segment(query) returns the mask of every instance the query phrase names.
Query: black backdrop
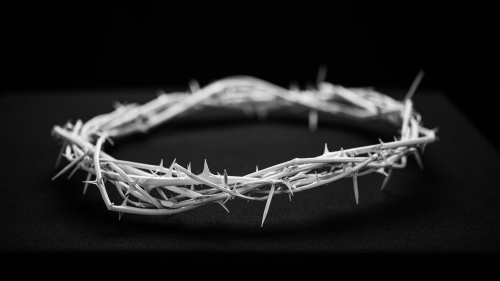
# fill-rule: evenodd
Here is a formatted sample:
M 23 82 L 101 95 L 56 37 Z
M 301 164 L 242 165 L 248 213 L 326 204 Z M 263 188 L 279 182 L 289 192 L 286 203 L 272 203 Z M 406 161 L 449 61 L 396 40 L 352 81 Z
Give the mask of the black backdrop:
M 122 3 L 93 5 L 71 1 L 71 4 L 41 2 L 33 4 L 18 3 L 4 9 L 2 40 L 4 48 L 2 93 L 24 94 L 57 92 L 98 89 L 101 94 L 113 89 L 187 87 L 189 80 L 195 78 L 203 85 L 225 76 L 242 74 L 256 76 L 287 87 L 291 81 L 296 81 L 303 88 L 314 82 L 320 65 L 328 66 L 327 81 L 348 86 L 371 86 L 401 90 L 407 89 L 420 69 L 425 69 L 426 75 L 420 87 L 443 92 L 498 149 L 498 137 L 491 126 L 494 120 L 497 68 L 493 8 L 482 6 L 475 2 L 457 1 L 452 5 L 415 3 L 411 5 L 351 4 L 340 3 L 298 5 L 286 4 L 276 8 L 269 5 L 258 5 L 252 2 L 208 7 L 193 3 L 181 7 L 172 5 L 170 0 L 147 4 L 134 4 Z M 56 102 L 53 98 L 46 102 Z
M 292 80 L 304 87 L 315 81 L 318 67 L 323 64 L 328 67 L 327 81 L 349 86 L 370 86 L 406 89 L 421 68 L 427 72 L 421 87 L 442 90 L 494 144 L 498 143 L 498 138 L 486 124 L 495 108 L 491 101 L 498 95 L 494 83 L 498 73 L 496 61 L 497 54 L 493 41 L 495 34 L 493 8 L 470 1 L 457 1 L 452 5 L 416 3 L 411 5 L 391 4 L 342 3 L 286 5 L 277 6 L 249 3 L 215 6 L 203 6 L 193 3 L 181 6 L 165 1 L 142 4 L 119 3 L 93 5 L 73 2 L 67 3 L 16 4 L 6 9 L 2 45 L 6 47 L 2 89 L 9 92 L 43 92 L 55 90 L 77 89 L 186 86 L 192 77 L 204 85 L 212 80 L 238 74 L 253 75 L 287 87 Z

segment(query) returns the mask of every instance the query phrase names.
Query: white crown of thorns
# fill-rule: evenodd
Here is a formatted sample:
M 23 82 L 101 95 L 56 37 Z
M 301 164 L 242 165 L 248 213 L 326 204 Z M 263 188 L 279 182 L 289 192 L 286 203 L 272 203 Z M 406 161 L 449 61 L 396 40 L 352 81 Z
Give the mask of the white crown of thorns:
M 125 213 L 149 215 L 169 215 L 187 211 L 211 203 L 218 203 L 229 212 L 225 204 L 229 199 L 238 198 L 249 200 L 266 201 L 262 221 L 263 225 L 273 196 L 277 194 L 293 194 L 330 183 L 346 177 L 352 177 L 356 204 L 359 200 L 357 177 L 375 172 L 385 175 L 381 191 L 389 180 L 393 168 L 405 168 L 407 155 L 414 155 L 418 163 L 422 167 L 421 159 L 416 148 L 424 149 L 427 144 L 436 141 L 435 131 L 420 126 L 421 116 L 413 109 L 412 96 L 424 74 L 420 71 L 404 99 L 399 101 L 368 88 L 348 88 L 319 81 L 316 89 L 304 90 L 284 88 L 253 77 L 232 77 L 216 81 L 201 89 L 195 81 L 190 84 L 190 92 L 163 94 L 145 104 L 118 104 L 113 112 L 97 116 L 84 123 L 80 119 L 73 124 L 69 122 L 62 126 L 54 126 L 52 133 L 63 142 L 57 163 L 63 156 L 70 162 L 53 179 L 72 169 L 70 177 L 79 169 L 88 172 L 83 194 L 90 183 L 97 186 L 108 209 L 119 212 L 119 218 Z M 317 126 L 318 112 L 360 120 L 381 119 L 401 128 L 400 136 L 391 142 L 382 142 L 372 145 L 336 151 L 329 151 L 326 144 L 322 155 L 308 158 L 297 158 L 240 176 L 229 175 L 226 171 L 216 175 L 210 172 L 206 160 L 202 174 L 192 174 L 190 163 L 186 168 L 175 161 L 167 168 L 163 166 L 163 159 L 159 165 L 146 164 L 116 159 L 102 151 L 103 143 L 108 140 L 139 132 L 145 132 L 180 115 L 184 115 L 207 106 L 223 108 L 253 109 L 260 114 L 276 109 L 298 106 L 309 109 L 309 128 L 314 131 Z M 114 187 L 123 199 L 122 203 L 116 205 L 109 200 L 108 189 Z

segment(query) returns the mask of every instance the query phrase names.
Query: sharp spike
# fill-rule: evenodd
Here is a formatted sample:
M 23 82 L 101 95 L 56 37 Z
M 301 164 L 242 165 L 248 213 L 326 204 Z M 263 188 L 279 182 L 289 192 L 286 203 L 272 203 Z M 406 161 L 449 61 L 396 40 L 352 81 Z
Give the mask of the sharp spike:
M 91 181 L 83 181 L 84 183 L 93 184 L 98 186 L 100 182 L 101 184 L 102 182 L 102 178 L 96 178 L 95 180 Z
M 195 79 L 191 79 L 189 82 L 189 86 L 191 93 L 195 93 L 196 92 L 200 89 L 200 85 L 198 81 Z
M 290 195 L 294 195 L 293 192 L 292 187 L 289 180 L 285 180 L 283 181 L 287 187 L 290 191 Z
M 88 173 L 86 178 L 84 187 L 83 191 L 83 195 L 85 195 L 87 190 L 90 179 L 92 174 L 90 173 Z
M 187 167 L 187 169 L 190 173 L 191 171 L 191 163 L 190 161 Z
M 127 204 L 127 199 L 124 199 L 124 200 L 121 205 L 122 206 L 126 206 Z M 122 219 L 123 213 L 122 212 L 119 212 L 119 221 L 121 221 L 121 217 Z
M 228 175 L 226 169 L 224 169 L 224 187 L 228 188 Z
M 308 116 L 309 122 L 309 129 L 312 133 L 313 132 L 317 130 L 318 120 L 318 112 L 315 110 L 310 110 L 309 113 L 309 118 Z
M 64 150 L 66 146 L 66 143 L 62 143 L 64 144 L 62 145 L 59 153 L 56 160 L 55 167 L 56 168 L 58 168 L 59 165 L 63 154 Z
M 323 64 L 319 68 L 317 78 L 317 82 L 316 80 L 318 87 L 320 83 L 326 80 L 327 70 L 327 66 Z
M 258 172 L 259 171 L 258 166 L 257 164 L 256 166 L 256 172 Z
M 422 70 L 421 69 L 415 78 L 407 94 L 404 99 L 404 100 L 408 100 L 411 99 L 414 94 L 424 75 L 424 71 Z
M 113 140 L 109 137 L 106 138 L 106 140 L 111 144 L 109 145 L 114 146 L 115 144 Z
M 271 187 L 270 193 L 269 193 L 267 201 L 265 207 L 263 215 L 262 224 L 261 222 L 261 227 L 263 227 L 263 224 L 266 218 L 269 208 L 273 195 L 275 187 L 274 184 Z
M 212 175 L 212 174 L 209 169 L 206 158 L 204 162 L 204 167 L 203 172 L 199 175 L 202 175 L 207 176 Z
M 423 171 L 424 170 L 424 166 L 421 158 L 420 155 L 416 149 L 413 153 L 414 156 L 420 169 L 421 170 Z
M 173 167 L 176 173 L 176 175 L 179 179 L 180 178 L 182 174 L 181 173 L 177 168 L 175 165 L 174 167 Z
M 380 168 L 376 170 L 376 172 L 381 174 L 387 177 L 388 175 L 385 171 L 385 169 L 384 168 Z
M 195 184 L 192 184 L 190 189 L 193 191 L 195 190 L 194 185 Z
M 328 154 L 329 153 L 329 149 L 328 148 L 327 143 L 325 143 L 324 152 L 323 154 Z
M 389 170 L 386 177 L 385 178 L 383 182 L 380 190 L 383 191 L 390 178 L 392 174 L 392 169 L 389 169 Z
M 69 173 L 71 174 L 69 174 L 67 179 L 69 180 L 80 167 L 79 166 L 81 165 L 76 165 L 74 169 Z
M 358 171 L 357 170 L 354 174 L 353 179 L 354 192 L 355 196 L 356 204 L 359 204 L 359 195 L 357 179 L 358 175 Z
M 218 201 L 214 201 L 223 207 L 228 213 L 230 213 L 229 209 L 226 207 L 224 203 L 219 200 Z
M 156 189 L 160 195 L 163 199 L 168 201 L 168 198 L 162 190 L 161 187 L 157 186 L 159 187 L 156 187 Z
M 292 194 L 291 193 L 287 195 L 289 195 L 289 200 L 291 203 L 292 199 L 292 196 L 291 198 Z
M 317 172 L 315 170 L 316 181 L 319 182 L 320 180 Z
M 129 187 L 129 188 L 125 194 L 125 196 L 128 196 L 130 192 L 131 193 L 134 190 L 132 189 L 136 189 L 135 185 L 136 185 L 139 179 L 138 177 L 134 183 L 130 182 L 128 183 Z
M 76 158 L 69 164 L 65 167 L 58 173 L 52 178 L 52 181 L 56 179 L 79 162 L 86 156 L 88 152 L 84 152 L 82 155 Z
M 163 159 L 161 159 L 161 161 L 155 173 L 156 175 L 159 171 L 159 170 L 164 168 L 163 165 Z
M 422 155 L 424 154 L 426 146 L 425 142 L 424 144 L 423 144 L 420 146 Z
M 165 176 L 168 177 L 172 177 L 173 169 L 176 162 L 176 159 L 174 159 Z

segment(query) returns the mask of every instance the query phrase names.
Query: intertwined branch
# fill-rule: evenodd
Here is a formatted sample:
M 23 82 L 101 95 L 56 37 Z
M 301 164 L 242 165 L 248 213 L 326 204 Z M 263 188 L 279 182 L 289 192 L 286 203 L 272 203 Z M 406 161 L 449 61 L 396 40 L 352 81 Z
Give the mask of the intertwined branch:
M 88 173 L 84 189 L 84 195 L 90 183 L 97 186 L 108 209 L 121 213 L 129 213 L 149 215 L 168 215 L 187 211 L 211 203 L 218 203 L 227 210 L 225 204 L 229 199 L 240 198 L 248 200 L 267 201 L 262 221 L 263 225 L 273 196 L 277 194 L 292 194 L 333 182 L 342 178 L 352 177 L 356 203 L 359 199 L 357 177 L 376 172 L 386 176 L 381 190 L 390 178 L 392 168 L 405 168 L 407 156 L 411 154 L 422 164 L 416 147 L 424 149 L 425 145 L 436 140 L 435 131 L 420 126 L 421 116 L 414 110 L 411 98 L 422 76 L 421 71 L 403 101 L 398 101 L 371 89 L 357 88 L 346 88 L 321 81 L 316 89 L 304 91 L 283 88 L 253 77 L 233 77 L 220 80 L 200 89 L 195 82 L 191 84 L 191 93 L 178 93 L 162 94 L 144 105 L 132 104 L 122 105 L 118 104 L 113 112 L 97 116 L 84 123 L 80 120 L 73 124 L 69 123 L 63 126 L 54 126 L 52 133 L 63 142 L 61 155 L 70 162 L 53 179 L 72 169 L 70 176 L 77 170 L 83 170 Z M 319 112 L 356 119 L 381 119 L 401 128 L 401 134 L 395 141 L 336 151 L 329 151 L 326 144 L 323 155 L 307 158 L 298 158 L 241 176 L 231 176 L 226 173 L 216 175 L 210 172 L 206 160 L 203 172 L 197 175 L 191 172 L 190 165 L 185 167 L 173 161 L 168 168 L 163 166 L 163 160 L 158 166 L 115 159 L 101 150 L 105 141 L 140 132 L 145 132 L 173 118 L 208 106 L 258 111 L 261 116 L 269 111 L 281 108 L 302 107 L 309 110 L 309 124 L 311 131 L 316 129 Z M 123 199 L 122 204 L 116 205 L 108 198 L 108 188 L 114 187 Z

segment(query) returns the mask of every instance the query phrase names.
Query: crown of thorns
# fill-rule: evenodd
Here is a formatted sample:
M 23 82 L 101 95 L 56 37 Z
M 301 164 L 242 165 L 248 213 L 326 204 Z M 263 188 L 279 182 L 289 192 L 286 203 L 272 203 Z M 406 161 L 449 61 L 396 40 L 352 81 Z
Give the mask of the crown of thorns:
M 320 81 L 316 89 L 309 90 L 287 89 L 253 77 L 232 77 L 216 81 L 202 88 L 195 82 L 190 83 L 190 92 L 163 94 L 145 104 L 117 104 L 112 112 L 94 117 L 85 123 L 79 120 L 73 124 L 69 122 L 62 126 L 53 126 L 52 134 L 63 141 L 57 164 L 63 156 L 70 162 L 53 179 L 72 169 L 70 176 L 78 170 L 88 172 L 83 191 L 84 195 L 89 184 L 96 185 L 108 209 L 119 212 L 119 218 L 125 213 L 149 215 L 168 215 L 183 212 L 212 203 L 218 203 L 229 212 L 225 204 L 229 199 L 238 198 L 249 200 L 266 201 L 262 221 L 263 225 L 273 196 L 279 194 L 293 194 L 333 182 L 346 177 L 352 177 L 356 204 L 359 200 L 357 177 L 376 172 L 385 175 L 381 191 L 389 180 L 393 168 L 405 168 L 407 155 L 414 155 L 421 168 L 422 164 L 417 148 L 424 149 L 427 144 L 436 140 L 435 130 L 427 129 L 420 125 L 421 117 L 413 108 L 412 97 L 423 75 L 420 71 L 402 102 L 368 88 L 348 88 Z M 400 134 L 394 141 L 336 151 L 329 151 L 326 144 L 322 155 L 308 158 L 297 158 L 240 176 L 228 175 L 227 171 L 216 175 L 210 172 L 206 159 L 202 174 L 192 174 L 190 164 L 185 167 L 173 161 L 168 168 L 163 166 L 163 159 L 159 165 L 146 164 L 116 159 L 102 150 L 104 141 L 140 132 L 145 132 L 181 114 L 185 115 L 197 109 L 209 106 L 244 109 L 253 109 L 261 115 L 275 109 L 299 106 L 309 110 L 309 128 L 313 131 L 317 128 L 318 112 L 360 120 L 381 119 L 401 129 Z M 123 200 L 119 205 L 111 202 L 107 192 L 114 187 Z

